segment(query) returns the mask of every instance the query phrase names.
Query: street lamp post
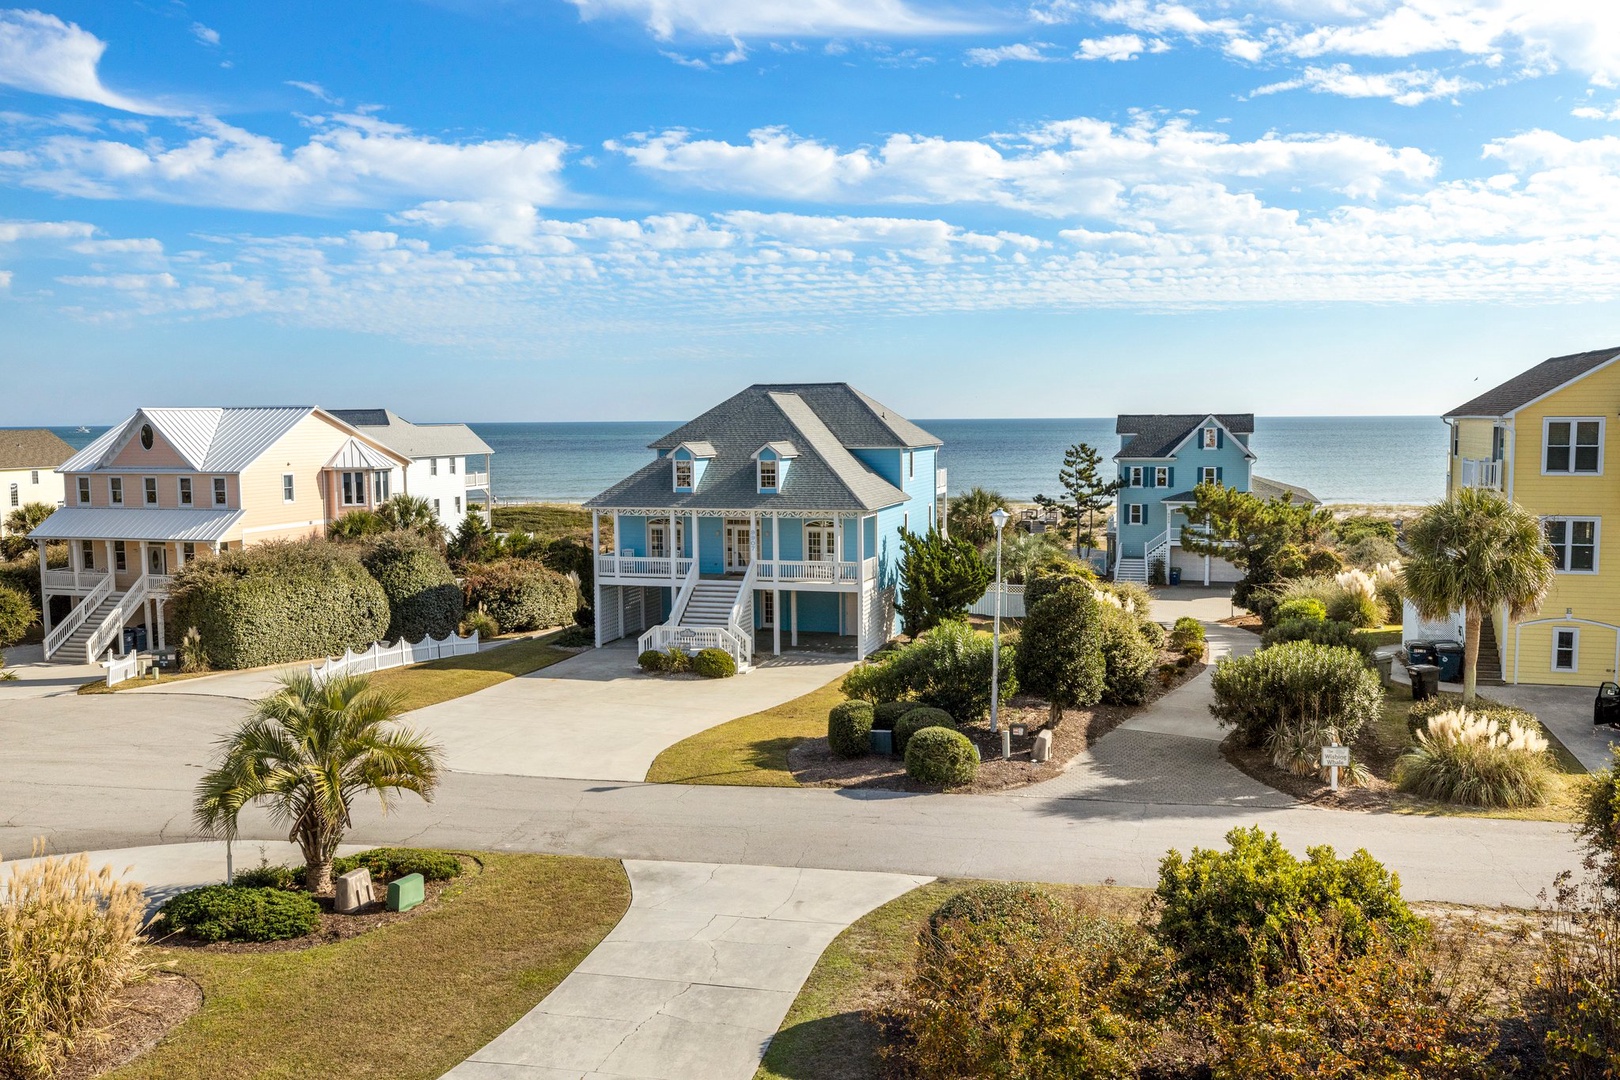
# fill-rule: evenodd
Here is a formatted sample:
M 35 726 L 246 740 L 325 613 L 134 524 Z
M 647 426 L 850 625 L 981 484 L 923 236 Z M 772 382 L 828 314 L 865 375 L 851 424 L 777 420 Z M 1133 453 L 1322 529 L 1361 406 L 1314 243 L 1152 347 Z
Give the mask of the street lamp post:
M 1003 508 L 999 507 L 990 514 L 995 528 L 996 544 L 995 591 L 991 691 L 991 730 L 993 734 L 999 730 L 998 723 L 999 689 L 999 642 L 1002 602 L 1002 533 L 1009 516 Z M 1010 758 L 1010 734 L 1003 732 L 1003 759 Z

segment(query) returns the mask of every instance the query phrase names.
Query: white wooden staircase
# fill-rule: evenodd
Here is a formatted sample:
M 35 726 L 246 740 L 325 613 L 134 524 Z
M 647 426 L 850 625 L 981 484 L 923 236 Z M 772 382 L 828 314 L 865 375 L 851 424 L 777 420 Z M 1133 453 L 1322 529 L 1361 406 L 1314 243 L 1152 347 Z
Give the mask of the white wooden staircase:
M 751 668 L 754 643 L 753 593 L 758 563 L 753 563 L 742 575 L 705 578 L 698 574 L 695 566 L 677 596 L 668 621 L 645 632 L 639 640 L 638 651 L 680 649 L 689 654 L 708 648 L 719 648 L 730 654 L 736 662 L 739 673 Z
M 702 578 L 697 581 L 679 620 L 680 626 L 724 626 L 729 624 L 731 611 L 735 604 L 741 588 L 742 578 Z

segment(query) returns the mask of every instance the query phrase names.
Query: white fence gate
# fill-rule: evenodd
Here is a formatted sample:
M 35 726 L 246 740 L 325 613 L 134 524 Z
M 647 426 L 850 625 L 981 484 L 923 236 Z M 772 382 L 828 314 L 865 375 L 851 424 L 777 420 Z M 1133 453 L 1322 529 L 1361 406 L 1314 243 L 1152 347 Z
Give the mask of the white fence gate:
M 451 634 L 442 639 L 426 637 L 420 642 L 412 644 L 403 639 L 391 644 L 376 642 L 359 653 L 348 649 L 341 658 L 328 658 L 310 668 L 311 677 L 318 681 L 340 674 L 367 673 L 443 658 L 477 653 L 480 647 L 479 634 L 475 632 L 467 637 Z
M 1008 618 L 1023 618 L 1025 614 L 1024 584 L 1002 584 L 1001 616 Z M 993 583 L 985 593 L 969 610 L 971 614 L 989 617 L 995 615 L 996 587 Z

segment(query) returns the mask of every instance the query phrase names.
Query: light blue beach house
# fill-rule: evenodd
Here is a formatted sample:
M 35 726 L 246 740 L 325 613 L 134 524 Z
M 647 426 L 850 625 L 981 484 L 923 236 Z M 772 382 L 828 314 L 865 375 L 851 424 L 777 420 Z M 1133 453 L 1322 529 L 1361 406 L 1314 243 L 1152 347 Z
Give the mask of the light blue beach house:
M 1120 415 L 1115 426 L 1122 445 L 1115 457 L 1122 486 L 1117 496 L 1116 514 L 1108 529 L 1115 580 L 1147 582 L 1158 562 L 1167 580 L 1175 570 L 1181 579 L 1206 584 L 1236 582 L 1243 574 L 1224 559 L 1185 552 L 1180 544 L 1185 508 L 1194 502 L 1193 489 L 1201 483 L 1215 483 L 1267 499 L 1287 493 L 1295 500 L 1314 504 L 1317 500 L 1306 489 L 1253 475 L 1252 468 L 1256 457 L 1249 444 L 1255 426 L 1253 414 L 1174 414 L 1166 415 Z
M 651 444 L 652 462 L 590 501 L 598 559 L 595 588 L 596 644 L 637 636 L 640 650 L 723 648 L 746 670 L 757 648 L 778 652 L 812 634 L 814 643 L 867 655 L 893 636 L 901 530 L 924 532 L 938 522 L 947 475 L 935 464 L 940 441 L 886 406 L 843 383 L 753 385 Z M 601 538 L 610 526 L 612 554 L 602 553 Z

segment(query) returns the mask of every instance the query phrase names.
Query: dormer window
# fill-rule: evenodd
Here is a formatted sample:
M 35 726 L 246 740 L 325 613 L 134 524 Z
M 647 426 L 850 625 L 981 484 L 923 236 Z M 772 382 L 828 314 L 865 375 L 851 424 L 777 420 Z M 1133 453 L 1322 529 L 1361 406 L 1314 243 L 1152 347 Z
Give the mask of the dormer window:
M 676 459 L 674 463 L 674 485 L 677 491 L 689 491 L 693 488 L 694 466 L 692 461 Z
M 760 491 L 775 491 L 778 486 L 778 462 L 773 459 L 761 459 L 758 464 L 758 484 Z

